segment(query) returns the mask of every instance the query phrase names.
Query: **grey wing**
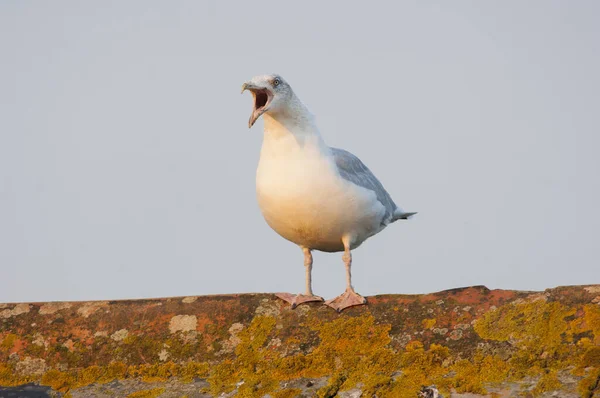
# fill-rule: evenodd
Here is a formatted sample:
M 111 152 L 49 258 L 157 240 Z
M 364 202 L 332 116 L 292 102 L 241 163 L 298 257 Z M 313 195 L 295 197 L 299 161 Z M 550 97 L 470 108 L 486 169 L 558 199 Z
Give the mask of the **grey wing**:
M 386 223 L 393 218 L 395 211 L 399 209 L 381 183 L 358 157 L 345 150 L 331 147 L 330 148 L 336 163 L 340 176 L 346 180 L 364 188 L 368 189 L 374 192 L 379 202 L 384 205 L 386 212 L 382 223 Z

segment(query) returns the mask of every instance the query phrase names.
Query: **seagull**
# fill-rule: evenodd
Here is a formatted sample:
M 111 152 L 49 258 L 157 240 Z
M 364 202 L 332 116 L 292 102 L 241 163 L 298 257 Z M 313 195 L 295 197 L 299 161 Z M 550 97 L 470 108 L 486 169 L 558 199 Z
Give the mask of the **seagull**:
M 248 125 L 250 129 L 259 117 L 264 116 L 264 136 L 256 176 L 256 191 L 259 207 L 268 225 L 281 236 L 299 246 L 304 254 L 306 289 L 304 294 L 277 293 L 277 296 L 291 304 L 292 309 L 301 303 L 323 301 L 322 297 L 313 294 L 311 277 L 313 261 L 312 251 L 341 252 L 346 272 L 346 289 L 344 293 L 323 303 L 340 312 L 351 306 L 366 304 L 366 299 L 355 292 L 351 281 L 352 251 L 370 237 L 380 232 L 390 223 L 410 218 L 416 212 L 405 212 L 396 205 L 381 183 L 358 157 L 345 150 L 327 146 L 318 129 L 314 117 L 296 95 L 289 84 L 278 74 L 256 76 L 242 85 L 242 93 L 247 90 L 253 94 L 253 108 Z

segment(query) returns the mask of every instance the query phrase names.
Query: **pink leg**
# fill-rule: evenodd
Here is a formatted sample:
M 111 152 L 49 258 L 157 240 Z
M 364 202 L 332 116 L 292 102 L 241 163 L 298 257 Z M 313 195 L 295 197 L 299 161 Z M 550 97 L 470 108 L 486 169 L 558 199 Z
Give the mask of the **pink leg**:
M 314 295 L 312 291 L 312 266 L 313 260 L 311 250 L 307 248 L 302 248 L 304 255 L 304 261 L 306 277 L 306 293 L 294 295 L 289 293 L 277 293 L 276 296 L 290 303 L 292 309 L 296 308 L 300 304 L 307 302 L 320 302 L 324 301 L 322 297 Z
M 351 271 L 352 257 L 349 244 L 348 239 L 344 239 L 345 250 L 342 258 L 345 264 L 347 287 L 345 292 L 333 299 L 325 301 L 325 304 L 335 309 L 338 313 L 347 308 L 353 306 L 366 304 L 367 300 L 363 297 L 355 292 L 351 282 Z

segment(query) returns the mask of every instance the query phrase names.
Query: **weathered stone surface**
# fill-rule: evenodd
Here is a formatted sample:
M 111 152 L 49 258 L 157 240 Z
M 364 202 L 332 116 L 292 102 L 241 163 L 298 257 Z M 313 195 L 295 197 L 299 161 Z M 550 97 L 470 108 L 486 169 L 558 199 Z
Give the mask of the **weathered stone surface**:
M 423 295 L 384 295 L 368 297 L 368 306 L 350 308 L 340 314 L 319 303 L 303 304 L 294 310 L 271 294 L 226 295 L 101 302 L 0 304 L 0 396 L 143 397 L 334 397 L 417 397 L 424 386 L 433 386 L 443 397 L 536 397 L 600 397 L 600 285 L 561 287 L 540 292 L 492 290 L 479 286 Z

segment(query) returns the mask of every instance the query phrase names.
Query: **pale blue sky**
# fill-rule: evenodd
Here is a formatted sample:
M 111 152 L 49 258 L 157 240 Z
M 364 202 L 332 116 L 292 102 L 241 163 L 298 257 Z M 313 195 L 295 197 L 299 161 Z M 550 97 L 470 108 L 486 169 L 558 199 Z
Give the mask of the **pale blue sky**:
M 315 115 L 327 143 L 355 152 L 372 170 L 401 207 L 420 214 L 411 221 L 395 223 L 354 251 L 353 283 L 360 294 L 419 293 L 479 284 L 494 288 L 538 290 L 558 285 L 600 283 L 600 26 L 598 1 L 407 2 L 279 2 L 139 1 L 2 1 L 0 7 L 0 302 L 107 299 L 248 292 L 303 291 L 304 275 L 302 252 L 267 227 L 255 201 L 254 179 L 262 137 L 262 120 L 249 131 L 246 123 L 252 108 L 250 96 L 238 94 L 242 83 L 256 74 L 281 73 Z M 346 287 L 341 254 L 316 254 L 313 274 L 314 292 L 330 299 Z

